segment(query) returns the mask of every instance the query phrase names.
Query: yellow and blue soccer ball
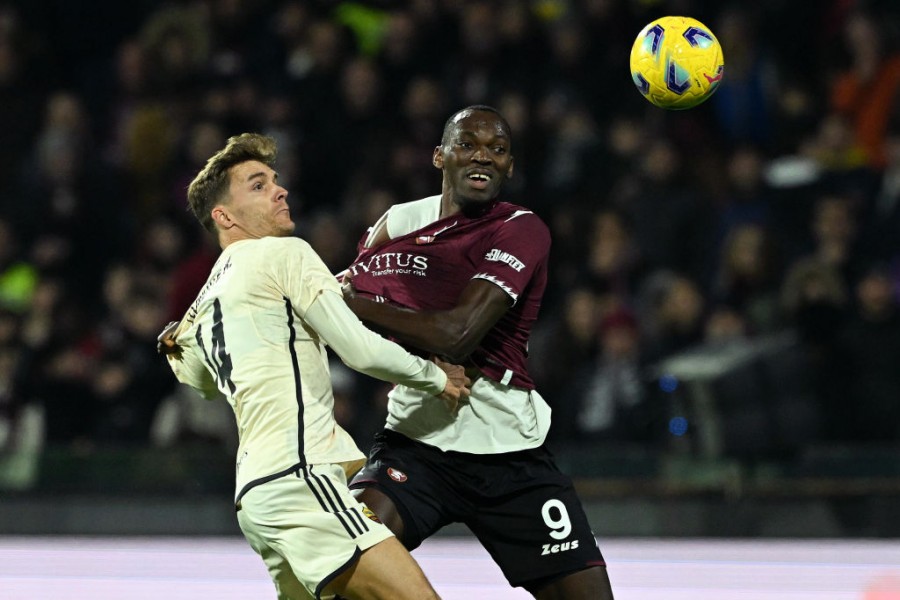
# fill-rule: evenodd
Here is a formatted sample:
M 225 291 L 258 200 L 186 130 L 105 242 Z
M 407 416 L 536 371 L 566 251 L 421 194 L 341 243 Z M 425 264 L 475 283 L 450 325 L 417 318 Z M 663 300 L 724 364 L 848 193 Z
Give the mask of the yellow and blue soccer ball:
M 643 96 L 654 105 L 666 109 L 679 110 L 693 107 L 705 101 L 714 93 L 724 74 L 723 52 L 717 39 L 710 29 L 700 22 L 690 17 L 668 16 L 649 23 L 638 35 L 633 45 L 630 56 L 630 65 L 633 81 Z

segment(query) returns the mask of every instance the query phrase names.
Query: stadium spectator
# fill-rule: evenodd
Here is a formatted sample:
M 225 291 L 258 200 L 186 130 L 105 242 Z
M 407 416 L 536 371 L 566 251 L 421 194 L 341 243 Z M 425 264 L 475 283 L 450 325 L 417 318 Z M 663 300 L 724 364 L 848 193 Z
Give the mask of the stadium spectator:
M 900 362 L 900 311 L 890 275 L 885 265 L 875 265 L 866 271 L 855 287 L 856 305 L 840 338 L 841 361 L 847 372 L 847 400 L 836 408 L 835 420 L 842 423 L 841 438 L 848 441 L 865 442 L 900 442 L 900 371 L 897 367 Z
M 567 389 L 579 371 L 595 363 L 599 348 L 597 332 L 602 315 L 600 295 L 589 286 L 570 287 L 559 309 L 561 314 L 550 313 L 536 328 L 529 344 L 529 362 L 536 385 L 545 390 L 548 403 L 555 408 L 571 401 L 563 390 Z M 551 428 L 551 435 L 563 438 L 568 427 Z
M 886 163 L 885 144 L 888 123 L 900 89 L 900 55 L 894 46 L 896 32 L 891 32 L 885 25 L 891 22 L 881 21 L 878 15 L 857 11 L 848 16 L 843 26 L 844 42 L 849 55 L 849 67 L 835 78 L 831 91 L 831 104 L 833 109 L 850 120 L 856 140 L 863 151 L 868 164 L 877 169 L 883 169 Z
M 648 276 L 645 280 L 638 299 L 638 318 L 642 325 L 644 349 L 643 353 L 647 361 L 656 361 L 686 349 L 702 341 L 704 316 L 707 301 L 698 285 L 690 278 L 672 271 L 660 270 Z
M 781 316 L 778 304 L 778 285 L 781 274 L 774 247 L 767 230 L 760 225 L 749 223 L 734 228 L 727 237 L 721 251 L 717 275 L 709 294 L 713 301 L 731 308 L 744 323 L 750 335 L 771 332 L 781 325 Z
M 695 4 L 725 47 L 725 79 L 709 103 L 680 114 L 651 107 L 621 76 L 636 32 L 669 3 L 586 1 L 530 3 L 441 0 L 378 4 L 378 25 L 364 35 L 327 1 L 120 3 L 105 0 L 87 12 L 80 2 L 25 2 L 0 5 L 0 220 L 0 298 L 18 333 L 16 401 L 45 408 L 47 439 L 65 446 L 96 446 L 113 377 L 98 385 L 91 370 L 109 362 L 108 343 L 131 336 L 126 315 L 137 278 L 152 277 L 166 314 L 180 314 L 218 250 L 176 239 L 194 227 L 182 200 L 189 177 L 228 136 L 255 129 L 276 137 L 281 150 L 280 179 L 304 194 L 296 199 L 306 232 L 337 265 L 355 250 L 344 232 L 359 232 L 399 199 L 425 196 L 439 180 L 427 159 L 447 108 L 482 102 L 502 109 L 517 134 L 517 176 L 505 190 L 517 203 L 534 207 L 553 233 L 548 286 L 533 350 L 536 376 L 552 379 L 598 360 L 597 324 L 612 307 L 633 311 L 640 323 L 642 360 L 658 360 L 703 339 L 703 328 L 725 334 L 742 322 L 748 336 L 797 332 L 817 378 L 816 394 L 829 422 L 838 423 L 854 406 L 831 396 L 865 371 L 834 366 L 876 328 L 859 300 L 851 309 L 849 290 L 880 288 L 868 265 L 877 260 L 897 283 L 900 266 L 900 64 L 897 8 L 891 3 L 826 2 L 812 10 L 797 3 Z M 383 419 L 380 388 L 352 373 L 357 423 Z M 771 161 L 787 156 L 807 161 L 782 166 L 778 180 Z M 150 222 L 161 224 L 152 240 L 133 232 Z M 118 360 L 122 380 L 136 380 L 135 366 Z M 677 286 L 659 268 L 687 276 Z M 170 250 L 181 244 L 183 260 L 173 262 Z M 846 383 L 827 381 L 851 373 Z
M 620 308 L 609 313 L 600 322 L 598 332 L 600 351 L 596 360 L 585 366 L 567 389 L 568 402 L 561 405 L 556 423 L 565 427 L 562 439 L 588 441 L 648 442 L 653 440 L 654 409 L 648 389 L 650 381 L 645 373 L 641 353 L 640 334 L 635 316 L 629 310 Z

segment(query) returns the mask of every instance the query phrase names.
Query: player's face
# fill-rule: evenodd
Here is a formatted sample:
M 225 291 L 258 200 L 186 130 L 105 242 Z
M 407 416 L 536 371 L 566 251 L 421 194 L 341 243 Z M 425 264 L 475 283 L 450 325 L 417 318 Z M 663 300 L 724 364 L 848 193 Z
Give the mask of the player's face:
M 288 191 L 277 183 L 277 173 L 265 164 L 252 160 L 238 164 L 231 168 L 228 209 L 234 225 L 248 236 L 254 238 L 270 236 L 280 237 L 292 235 L 295 227 L 286 199 Z
M 434 166 L 443 169 L 443 193 L 450 196 L 451 201 L 462 207 L 473 204 L 489 202 L 498 195 L 504 182 L 513 173 L 513 158 L 510 152 L 511 142 L 509 132 L 499 116 L 490 111 L 466 111 L 457 116 L 445 144 L 436 147 L 433 157 Z

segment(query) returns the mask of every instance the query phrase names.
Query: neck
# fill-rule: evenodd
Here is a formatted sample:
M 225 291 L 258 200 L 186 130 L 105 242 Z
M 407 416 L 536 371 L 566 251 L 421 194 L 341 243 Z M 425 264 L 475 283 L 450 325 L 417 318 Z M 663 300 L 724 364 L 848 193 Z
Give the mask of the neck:
M 259 239 L 259 236 L 250 235 L 243 231 L 236 228 L 225 231 L 220 231 L 219 236 L 219 245 L 223 250 L 230 245 L 236 242 L 251 239 Z
M 468 217 L 472 217 L 477 216 L 486 212 L 498 202 L 500 198 L 496 197 L 486 202 L 478 201 L 470 201 L 462 200 L 450 197 L 446 192 L 442 197 L 440 219 L 461 213 Z

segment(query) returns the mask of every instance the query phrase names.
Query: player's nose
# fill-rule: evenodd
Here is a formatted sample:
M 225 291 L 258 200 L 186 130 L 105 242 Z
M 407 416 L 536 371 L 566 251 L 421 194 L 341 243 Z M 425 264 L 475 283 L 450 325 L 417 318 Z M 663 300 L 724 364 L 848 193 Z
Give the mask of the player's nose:
M 490 164 L 492 161 L 490 154 L 487 148 L 483 146 L 477 146 L 472 156 L 472 161 L 482 164 Z

